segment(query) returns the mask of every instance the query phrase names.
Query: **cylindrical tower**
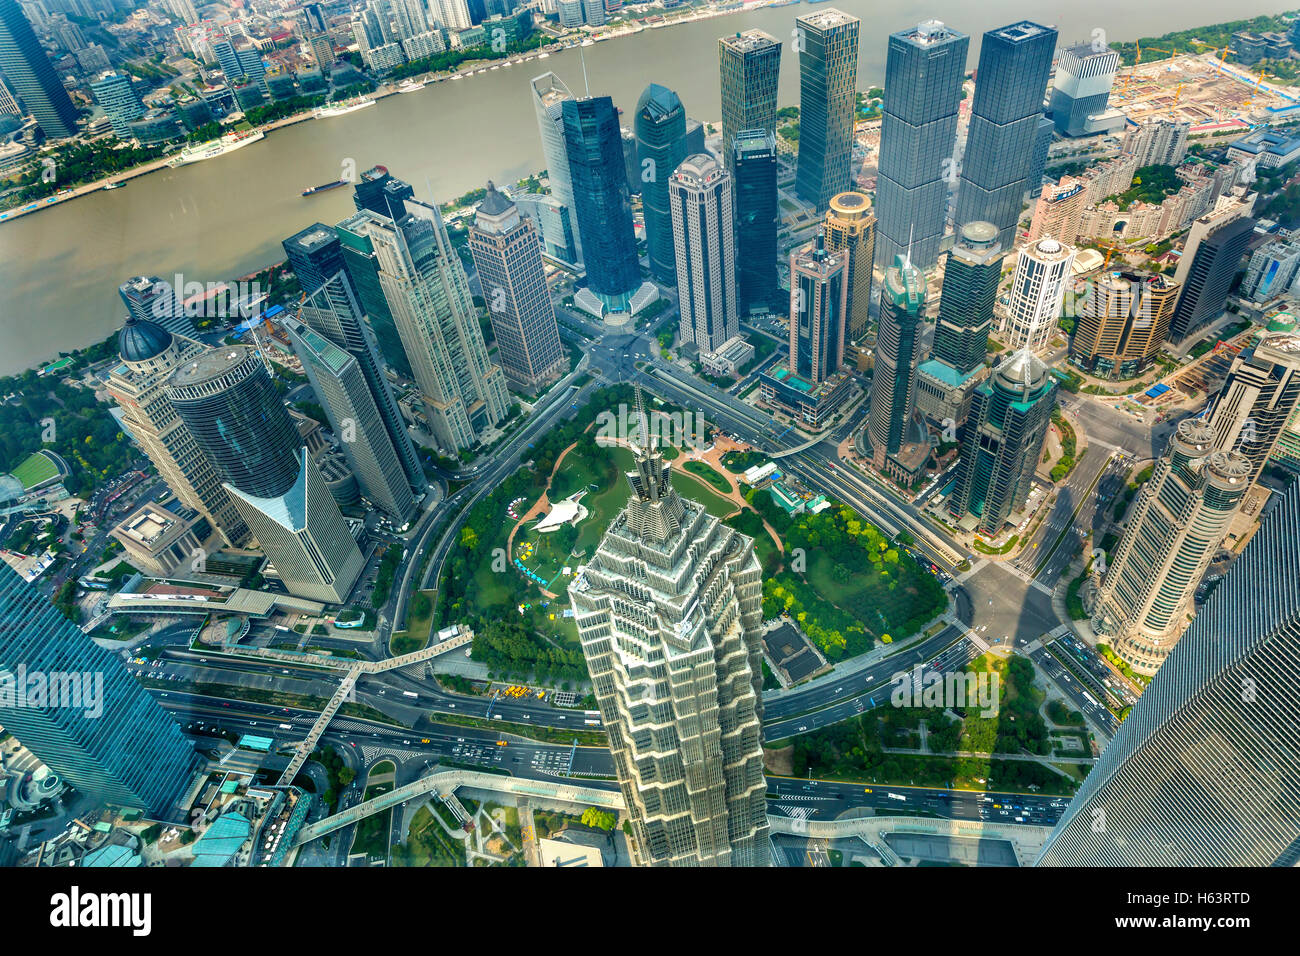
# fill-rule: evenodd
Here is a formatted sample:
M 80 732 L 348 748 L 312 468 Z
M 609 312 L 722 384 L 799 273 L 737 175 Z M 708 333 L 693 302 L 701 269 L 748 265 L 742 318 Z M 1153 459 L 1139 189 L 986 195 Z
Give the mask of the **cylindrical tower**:
M 1242 454 L 1217 449 L 1212 429 L 1204 419 L 1182 420 L 1164 455 L 1140 493 L 1098 593 L 1093 619 L 1094 630 L 1113 639 L 1115 652 L 1141 674 L 1154 675 L 1190 621 L 1194 593 L 1214 557 L 1250 483 L 1250 463 Z
M 257 351 L 247 346 L 223 347 L 206 352 L 177 370 L 169 381 L 170 401 L 224 481 L 246 494 L 260 498 L 275 498 L 287 492 L 297 480 L 299 465 L 297 452 L 301 444 L 297 431 L 284 406 Z

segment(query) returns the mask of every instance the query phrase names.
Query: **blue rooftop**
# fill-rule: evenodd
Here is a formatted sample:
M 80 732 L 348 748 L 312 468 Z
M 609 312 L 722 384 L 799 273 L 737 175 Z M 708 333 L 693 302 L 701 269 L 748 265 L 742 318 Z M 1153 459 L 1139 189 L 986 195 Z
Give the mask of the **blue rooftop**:
M 950 387 L 955 387 L 961 385 L 972 377 L 976 370 L 964 374 L 936 359 L 931 359 L 924 362 L 919 366 L 918 370 Z

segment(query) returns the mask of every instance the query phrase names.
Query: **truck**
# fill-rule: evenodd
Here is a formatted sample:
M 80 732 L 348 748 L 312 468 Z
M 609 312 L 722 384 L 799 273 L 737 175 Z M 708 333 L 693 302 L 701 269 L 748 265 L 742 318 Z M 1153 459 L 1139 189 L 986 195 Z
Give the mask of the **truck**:
M 907 797 L 890 792 L 885 795 L 890 799 L 901 801 L 905 801 Z
M 285 723 L 279 723 L 278 728 L 284 730 L 292 730 L 292 725 Z

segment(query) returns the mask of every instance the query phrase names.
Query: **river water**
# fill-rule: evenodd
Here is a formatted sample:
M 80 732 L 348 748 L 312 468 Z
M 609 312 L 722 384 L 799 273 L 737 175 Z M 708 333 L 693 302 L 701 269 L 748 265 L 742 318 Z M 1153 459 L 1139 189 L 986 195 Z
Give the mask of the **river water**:
M 374 106 L 344 116 L 306 122 L 269 134 L 264 141 L 215 159 L 138 178 L 123 189 L 91 194 L 0 226 L 0 374 L 12 374 L 65 351 L 99 341 L 120 325 L 124 311 L 115 291 L 122 279 L 143 273 L 206 283 L 248 274 L 283 257 L 279 241 L 316 220 L 333 224 L 354 210 L 349 187 L 303 199 L 301 190 L 380 163 L 413 185 L 421 198 L 447 201 L 491 179 L 509 183 L 545 165 L 527 86 L 529 78 L 552 69 L 579 95 L 584 85 L 578 49 L 460 80 L 435 83 L 418 92 L 387 97 Z M 865 0 L 838 0 L 836 6 L 861 18 L 859 89 L 882 83 L 888 34 L 935 15 L 972 36 L 970 66 L 975 64 L 981 32 L 1027 16 L 1058 26 L 1062 43 L 1089 39 L 1099 27 L 1112 39 L 1125 40 L 1218 21 L 1229 15 L 1218 2 L 1159 0 L 1135 5 L 1129 0 L 1012 2 L 1008 0 L 872 3 Z M 586 73 L 592 94 L 608 94 L 629 115 L 646 83 L 657 81 L 677 90 L 690 116 L 709 122 L 720 115 L 716 39 L 723 34 L 756 27 L 788 40 L 796 15 L 811 9 L 807 3 L 732 15 L 642 33 L 585 47 Z M 788 42 L 784 44 L 779 103 L 798 103 L 798 61 Z M 1292 3 L 1264 0 L 1233 17 L 1282 12 Z

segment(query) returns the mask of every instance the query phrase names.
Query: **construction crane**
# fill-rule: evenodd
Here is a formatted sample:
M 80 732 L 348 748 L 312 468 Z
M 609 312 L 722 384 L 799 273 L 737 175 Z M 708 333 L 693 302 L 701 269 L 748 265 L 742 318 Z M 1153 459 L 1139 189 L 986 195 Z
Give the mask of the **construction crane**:
M 1182 90 L 1184 89 L 1185 83 L 1183 82 L 1179 82 L 1175 90 L 1173 102 L 1171 103 L 1170 110 L 1171 117 L 1175 113 L 1180 99 Z

